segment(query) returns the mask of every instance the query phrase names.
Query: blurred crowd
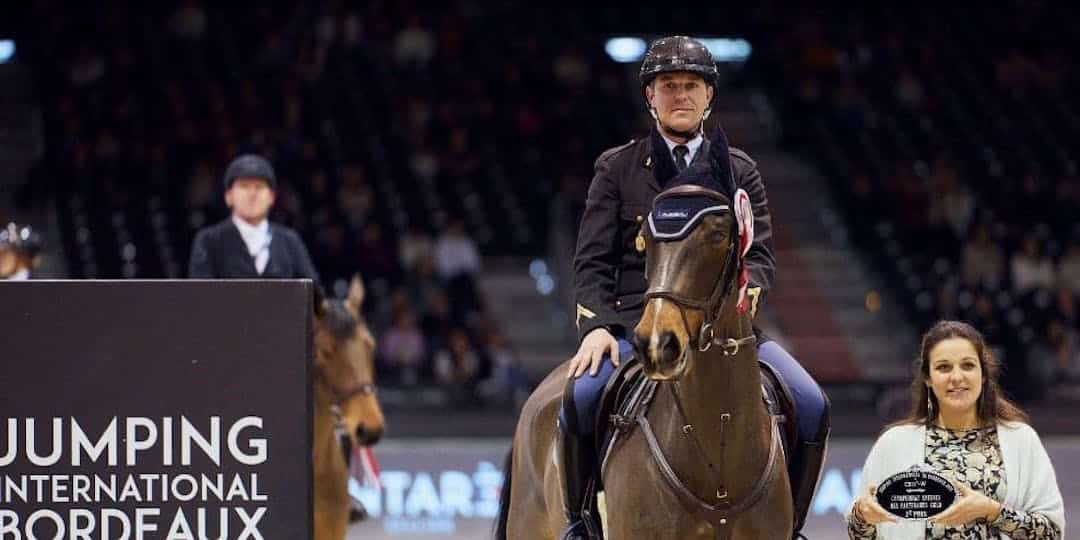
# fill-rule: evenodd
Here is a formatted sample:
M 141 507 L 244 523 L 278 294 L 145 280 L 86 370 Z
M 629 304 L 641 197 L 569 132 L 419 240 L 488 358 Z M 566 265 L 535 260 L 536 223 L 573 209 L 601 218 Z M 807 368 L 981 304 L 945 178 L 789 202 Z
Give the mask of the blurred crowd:
M 584 201 L 593 161 L 602 150 L 643 132 L 646 121 L 632 68 L 613 63 L 603 54 L 603 41 L 611 31 L 640 32 L 640 20 L 668 21 L 674 31 L 743 34 L 755 45 L 744 78 L 766 87 L 781 112 L 786 140 L 822 166 L 846 208 L 854 239 L 878 264 L 921 326 L 943 316 L 969 319 L 988 335 L 1006 359 L 1006 385 L 1023 395 L 1026 382 L 1080 377 L 1080 260 L 1077 71 L 1068 51 L 1079 50 L 1060 6 L 1041 2 L 1009 2 L 1009 16 L 952 5 L 926 10 L 874 5 L 814 9 L 767 1 L 736 13 L 716 5 L 669 14 L 587 6 L 571 11 L 508 2 L 490 6 L 462 0 L 439 6 L 410 2 L 278 2 L 253 5 L 213 5 L 199 0 L 160 3 L 110 2 L 109 9 L 47 1 L 32 3 L 20 54 L 32 68 L 45 115 L 46 152 L 18 201 L 28 206 L 56 201 L 70 277 L 181 277 L 194 231 L 224 216 L 220 173 L 239 152 L 257 152 L 271 159 L 281 180 L 272 220 L 292 226 L 303 235 L 328 290 L 341 296 L 352 273 L 362 273 L 371 292 L 367 314 L 379 341 L 379 366 L 384 380 L 402 386 L 443 385 L 467 403 L 525 384 L 512 346 L 488 310 L 477 280 L 483 256 L 538 254 L 548 246 L 551 200 L 557 196 L 572 207 Z
M 844 14 L 797 13 L 754 62 L 784 110 L 788 138 L 825 166 L 845 206 L 856 242 L 874 257 L 923 326 L 938 318 L 960 318 L 975 322 L 1005 358 L 1005 382 L 1014 395 L 1031 397 L 1055 381 L 1080 378 L 1080 204 L 1078 71 L 1069 56 L 1079 45 L 1063 6 L 1040 2 L 1009 2 L 1009 16 L 957 5 L 922 11 L 867 5 Z
M 194 231 L 223 217 L 221 171 L 230 158 L 245 151 L 270 157 L 281 179 L 272 220 L 295 227 L 305 239 L 329 291 L 341 295 L 350 276 L 358 271 L 370 285 L 369 320 L 380 340 L 378 363 L 384 381 L 403 386 L 434 385 L 449 389 L 457 402 L 472 403 L 504 397 L 526 384 L 512 345 L 489 313 L 476 279 L 484 255 L 532 253 L 544 242 L 544 205 L 535 201 L 550 196 L 550 174 L 571 168 L 585 171 L 600 142 L 587 146 L 572 117 L 582 106 L 614 107 L 608 96 L 584 91 L 605 74 L 592 73 L 584 54 L 548 43 L 511 40 L 514 28 L 500 25 L 501 37 L 521 47 L 515 54 L 486 48 L 491 20 L 511 13 L 469 16 L 467 9 L 429 11 L 391 3 L 306 5 L 297 1 L 263 6 L 213 6 L 194 0 L 167 5 L 111 4 L 107 11 L 45 2 L 30 7 L 38 39 L 24 47 L 44 104 L 48 154 L 32 173 L 19 202 L 29 205 L 55 200 L 60 208 L 64 246 L 72 277 L 181 277 Z M 587 165 L 543 161 L 558 148 L 576 148 L 564 154 Z M 609 75 L 604 83 L 615 92 L 622 86 Z

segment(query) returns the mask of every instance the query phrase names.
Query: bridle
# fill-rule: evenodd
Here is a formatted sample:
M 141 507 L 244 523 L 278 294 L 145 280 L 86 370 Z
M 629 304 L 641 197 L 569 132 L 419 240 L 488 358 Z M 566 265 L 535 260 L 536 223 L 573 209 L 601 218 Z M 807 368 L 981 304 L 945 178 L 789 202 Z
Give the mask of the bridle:
M 347 387 L 343 388 L 336 385 L 331 377 L 327 376 L 324 367 L 325 363 L 316 358 L 315 366 L 317 378 L 327 389 L 331 395 L 332 399 L 332 406 L 341 404 L 359 395 L 365 396 L 377 394 L 377 385 L 371 380 L 362 381 Z M 357 322 L 354 315 L 348 314 L 349 320 L 348 324 L 354 326 Z M 333 333 L 332 329 L 324 329 L 320 330 Z M 316 355 L 320 354 L 316 351 Z
M 363 382 L 341 389 L 332 383 L 321 368 L 317 368 L 317 377 L 330 392 L 332 398 L 332 405 L 339 405 L 359 395 L 367 396 L 368 395 L 377 395 L 377 385 L 372 382 Z
M 714 345 L 721 347 L 721 351 L 724 356 L 733 356 L 738 353 L 741 347 L 752 344 L 757 340 L 753 333 L 739 338 L 716 336 L 714 329 L 717 325 L 732 287 L 736 281 L 737 274 L 741 269 L 741 263 L 738 259 L 737 243 L 740 239 L 733 229 L 729 237 L 731 239 L 721 274 L 714 284 L 711 294 L 705 300 L 692 298 L 669 289 L 650 287 L 644 295 L 645 304 L 654 299 L 663 299 L 675 304 L 679 311 L 691 347 L 701 352 L 707 351 Z M 700 195 L 725 201 L 728 199 L 715 191 L 700 187 L 687 185 L 674 188 L 657 197 L 657 200 L 668 195 L 683 194 Z M 702 325 L 696 332 L 691 329 L 686 313 L 688 309 L 700 311 L 705 315 Z M 729 205 L 714 207 L 720 209 L 730 209 Z M 650 214 L 650 229 L 653 219 Z M 650 234 L 655 235 L 655 231 L 650 230 Z
M 728 539 L 732 533 L 731 524 L 733 519 L 753 506 L 764 496 L 778 463 L 783 462 L 777 416 L 770 416 L 770 441 L 766 465 L 749 492 L 737 500 L 732 500 L 716 467 L 708 457 L 678 393 L 679 381 L 668 387 L 683 423 L 682 431 L 691 441 L 699 454 L 704 457 L 714 481 L 715 499 L 706 500 L 694 493 L 686 486 L 668 460 L 646 414 L 637 414 L 636 422 L 644 434 L 651 454 L 664 479 L 683 506 L 700 519 L 712 525 L 717 539 Z M 686 355 L 692 348 L 703 354 L 716 344 L 725 358 L 735 356 L 743 346 L 754 346 L 756 338 L 752 330 L 749 335 L 737 338 L 717 336 L 714 329 L 718 325 L 727 300 L 742 268 L 738 249 L 739 235 L 733 230 L 722 270 L 708 297 L 704 299 L 694 298 L 662 287 L 650 287 L 644 295 L 646 303 L 656 298 L 671 302 L 678 308 L 689 339 Z M 678 193 L 704 196 L 726 202 L 727 198 L 717 192 L 697 186 L 686 185 L 674 188 L 657 197 L 657 202 L 666 195 Z M 730 204 L 710 207 L 698 213 L 677 233 L 665 235 L 669 238 L 681 237 L 695 226 L 694 220 L 700 218 L 704 212 L 730 210 Z M 701 311 L 704 315 L 701 327 L 695 332 L 691 330 L 686 311 L 691 309 Z M 733 412 L 726 412 L 721 415 L 719 430 L 721 450 L 725 445 L 725 426 L 732 420 Z M 657 235 L 650 213 L 650 234 Z

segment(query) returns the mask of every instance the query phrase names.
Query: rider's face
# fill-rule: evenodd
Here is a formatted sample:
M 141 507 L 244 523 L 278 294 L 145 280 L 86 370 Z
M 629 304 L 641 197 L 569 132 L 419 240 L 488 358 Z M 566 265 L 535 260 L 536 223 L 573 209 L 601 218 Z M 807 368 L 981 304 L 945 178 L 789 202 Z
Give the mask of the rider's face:
M 275 199 L 274 192 L 266 181 L 260 178 L 239 177 L 234 180 L 232 186 L 226 193 L 226 203 L 239 218 L 254 224 L 260 222 L 267 217 Z
M 700 76 L 684 72 L 659 74 L 651 84 L 646 87 L 646 97 L 650 105 L 655 110 L 661 125 L 676 132 L 690 132 L 697 128 L 702 120 L 713 95 L 713 88 Z

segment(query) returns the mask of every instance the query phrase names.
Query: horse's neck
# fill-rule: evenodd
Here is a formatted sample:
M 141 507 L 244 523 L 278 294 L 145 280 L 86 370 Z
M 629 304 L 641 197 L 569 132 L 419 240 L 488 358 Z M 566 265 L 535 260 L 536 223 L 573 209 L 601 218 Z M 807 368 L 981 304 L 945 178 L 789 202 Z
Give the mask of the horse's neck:
M 313 406 L 313 453 L 316 464 L 325 463 L 325 459 L 320 458 L 321 454 L 336 451 L 339 447 L 336 437 L 336 429 L 337 421 L 331 411 L 332 401 L 331 393 L 322 381 L 317 379 L 314 385 L 312 402 Z
M 749 491 L 756 481 L 756 475 L 750 472 L 764 469 L 769 453 L 771 423 L 763 403 L 755 344 L 745 344 L 732 356 L 725 356 L 720 346 L 714 345 L 707 352 L 694 351 L 693 368 L 675 389 L 687 418 L 679 420 L 679 410 L 674 407 L 676 429 L 671 432 L 675 443 L 682 447 L 683 467 L 693 467 L 685 470 L 699 470 L 706 458 L 716 469 L 724 485 L 734 496 Z M 748 315 L 735 314 L 715 331 L 720 338 L 742 338 L 753 333 Z M 699 489 L 711 489 L 716 480 L 709 471 L 687 482 L 699 485 Z M 681 431 L 684 424 L 691 424 L 696 441 Z

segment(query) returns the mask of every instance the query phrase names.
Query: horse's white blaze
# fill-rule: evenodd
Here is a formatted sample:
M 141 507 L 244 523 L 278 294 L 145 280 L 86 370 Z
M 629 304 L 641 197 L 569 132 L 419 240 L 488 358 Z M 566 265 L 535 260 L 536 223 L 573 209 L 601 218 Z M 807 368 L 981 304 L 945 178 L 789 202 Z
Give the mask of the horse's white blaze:
M 659 342 L 662 329 L 659 326 L 662 303 L 659 298 L 654 298 L 651 302 L 653 309 L 652 327 L 650 329 L 649 352 L 650 356 L 655 359 L 660 358 Z

